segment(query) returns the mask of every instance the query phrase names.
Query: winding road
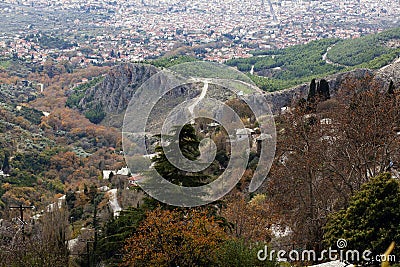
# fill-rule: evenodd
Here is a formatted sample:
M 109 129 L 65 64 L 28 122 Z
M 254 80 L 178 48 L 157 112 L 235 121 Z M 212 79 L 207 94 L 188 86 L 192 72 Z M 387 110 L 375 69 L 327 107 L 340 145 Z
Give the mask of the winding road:
M 334 44 L 330 46 L 329 46 L 326 51 L 325 54 L 322 55 L 322 60 L 323 60 L 327 63 L 325 64 L 333 65 L 338 67 L 340 66 L 345 67 L 347 66 L 338 63 L 332 62 L 327 56 L 328 52 L 336 45 Z
M 202 91 L 200 95 L 195 101 L 193 104 L 188 107 L 189 112 L 191 113 L 192 117 L 194 117 L 194 109 L 202 99 L 206 96 L 208 89 L 209 85 L 208 81 L 204 80 L 201 81 L 205 84 L 204 85 Z

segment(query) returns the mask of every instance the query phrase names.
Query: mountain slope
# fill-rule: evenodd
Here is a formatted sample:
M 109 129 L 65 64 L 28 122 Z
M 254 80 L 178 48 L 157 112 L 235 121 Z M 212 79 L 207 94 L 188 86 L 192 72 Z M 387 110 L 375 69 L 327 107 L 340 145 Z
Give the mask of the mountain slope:
M 289 88 L 296 85 L 309 81 L 313 78 L 321 78 L 335 73 L 352 70 L 358 68 L 378 69 L 388 64 L 394 60 L 400 55 L 400 28 L 395 28 L 376 34 L 368 35 L 355 39 L 323 39 L 311 42 L 307 44 L 288 47 L 284 49 L 261 51 L 253 51 L 253 57 L 247 58 L 242 58 L 229 60 L 227 64 L 249 73 L 255 83 L 262 89 L 270 92 Z

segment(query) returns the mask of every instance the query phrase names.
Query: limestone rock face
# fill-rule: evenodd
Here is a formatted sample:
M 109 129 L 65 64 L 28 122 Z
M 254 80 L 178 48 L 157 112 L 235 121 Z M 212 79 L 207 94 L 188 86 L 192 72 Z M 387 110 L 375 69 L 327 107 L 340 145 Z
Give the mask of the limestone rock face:
M 148 79 L 159 71 L 155 66 L 140 64 L 123 64 L 114 68 L 108 73 L 103 82 L 87 90 L 85 96 L 80 102 L 80 108 L 84 111 L 94 104 L 100 104 L 107 116 L 102 123 L 110 126 L 121 127 L 123 121 L 124 113 L 131 99 L 139 87 Z M 358 69 L 351 71 L 333 75 L 323 78 L 329 83 L 329 93 L 332 98 L 336 97 L 338 90 L 341 90 L 343 84 L 354 83 L 353 90 L 367 90 L 374 86 L 378 86 L 386 91 L 389 86 L 390 80 L 393 80 L 395 89 L 400 90 L 400 58 L 397 61 L 376 71 L 368 69 Z M 307 99 L 310 84 L 308 83 L 284 90 L 270 93 L 264 93 L 265 97 L 270 104 L 272 112 L 276 114 L 280 113 L 283 108 L 290 105 L 301 98 Z M 201 92 L 200 85 L 192 86 L 185 85 L 175 89 L 170 92 L 167 98 L 155 112 L 161 121 L 164 112 L 182 101 L 195 97 Z M 233 96 L 227 93 L 223 88 L 209 91 L 215 92 L 220 100 L 226 99 Z M 317 83 L 321 80 L 317 79 Z
M 132 97 L 136 91 L 142 84 L 145 81 L 158 72 L 157 68 L 149 65 L 139 64 L 123 64 L 111 69 L 102 82 L 94 87 L 88 89 L 79 104 L 80 108 L 84 111 L 94 105 L 100 104 L 103 110 L 107 115 L 102 123 L 106 124 L 110 126 L 121 127 L 122 125 L 124 112 L 126 109 Z
M 154 67 L 149 65 L 129 64 L 124 64 L 112 69 L 101 83 L 87 90 L 85 97 L 81 100 L 80 105 L 84 110 L 89 102 L 101 103 L 105 112 L 120 113 L 126 109 L 133 95 L 143 82 L 159 71 Z
M 338 91 L 343 89 L 345 85 L 352 84 L 352 86 L 347 86 L 354 90 L 368 90 L 374 87 L 378 87 L 383 91 L 387 91 L 391 80 L 393 80 L 395 90 L 400 90 L 400 58 L 397 61 L 376 71 L 368 69 L 357 69 L 347 72 L 340 73 L 328 76 L 329 77 L 323 78 L 329 83 L 329 93 L 332 98 L 338 97 L 337 96 Z M 274 114 L 278 114 L 283 107 L 291 106 L 292 103 L 299 100 L 300 98 L 307 99 L 308 94 L 310 87 L 310 83 L 279 91 L 265 94 L 266 99 L 270 102 L 271 109 Z M 321 80 L 317 78 L 317 83 Z
M 399 90 L 400 88 L 400 58 L 399 58 L 391 64 L 388 65 L 384 67 L 377 71 L 376 76 L 380 79 L 385 80 L 383 81 L 388 81 L 392 80 L 396 89 Z M 385 85 L 388 86 L 388 83 Z

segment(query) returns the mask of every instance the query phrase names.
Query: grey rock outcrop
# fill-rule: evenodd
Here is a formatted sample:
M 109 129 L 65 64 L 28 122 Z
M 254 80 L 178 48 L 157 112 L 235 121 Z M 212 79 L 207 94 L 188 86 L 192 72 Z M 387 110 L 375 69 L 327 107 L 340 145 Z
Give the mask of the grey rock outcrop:
M 380 79 L 385 81 L 389 81 L 392 80 L 395 88 L 400 89 L 400 58 L 397 59 L 397 60 L 390 64 L 384 67 L 377 71 L 376 76 Z M 388 88 L 388 84 L 384 84 L 387 86 Z
M 95 104 L 101 104 L 106 115 L 102 123 L 110 126 L 121 127 L 122 125 L 124 113 L 136 91 L 145 81 L 158 72 L 158 69 L 151 65 L 137 64 L 123 64 L 114 68 L 108 73 L 103 82 L 87 90 L 85 96 L 80 102 L 80 106 L 83 112 Z M 379 70 L 375 71 L 368 69 L 358 69 L 347 72 L 331 75 L 325 78 L 329 85 L 329 93 L 332 98 L 336 98 L 338 90 L 350 83 L 356 84 L 351 89 L 358 90 L 367 90 L 374 86 L 378 86 L 385 90 L 387 89 L 391 80 L 393 80 L 395 88 L 400 88 L 400 60 L 397 61 Z M 309 82 L 301 85 L 285 90 L 270 93 L 264 92 L 265 97 L 270 104 L 271 109 L 274 114 L 279 114 L 283 108 L 291 105 L 302 98 L 307 99 L 308 92 L 310 87 Z M 153 115 L 156 117 L 164 115 L 165 111 L 177 105 L 179 101 L 186 100 L 194 97 L 200 93 L 198 86 L 186 86 L 188 85 L 173 89 L 167 96 L 168 100 L 162 100 L 166 103 L 161 103 L 161 107 L 153 111 Z M 221 87 L 219 91 L 212 90 L 221 97 L 226 99 L 226 92 Z M 317 79 L 317 83 L 321 80 Z
M 103 110 L 107 113 L 120 113 L 124 112 L 128 105 L 131 98 L 142 83 L 159 71 L 154 67 L 149 65 L 139 64 L 124 64 L 112 69 L 101 83 L 87 90 L 84 98 L 79 103 L 80 107 L 84 110 L 93 102 L 102 104 Z
M 400 60 L 390 65 L 379 70 L 375 71 L 368 69 L 357 69 L 347 72 L 340 73 L 328 76 L 329 77 L 323 78 L 329 83 L 329 91 L 331 98 L 336 98 L 338 91 L 344 87 L 343 85 L 353 82 L 355 84 L 351 88 L 354 90 L 368 90 L 375 86 L 379 86 L 383 91 L 387 90 L 391 79 L 394 81 L 395 88 L 400 89 Z M 302 98 L 307 99 L 310 84 L 308 83 L 280 91 L 265 94 L 266 99 L 270 102 L 271 109 L 274 114 L 279 114 L 282 108 L 291 106 L 293 103 L 298 101 Z

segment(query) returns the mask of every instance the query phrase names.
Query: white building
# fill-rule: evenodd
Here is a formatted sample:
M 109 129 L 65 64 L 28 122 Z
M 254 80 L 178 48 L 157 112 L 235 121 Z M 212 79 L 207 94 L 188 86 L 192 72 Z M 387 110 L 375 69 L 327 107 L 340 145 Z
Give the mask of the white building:
M 124 167 L 119 170 L 104 170 L 102 171 L 103 175 L 103 179 L 105 180 L 110 178 L 110 176 L 114 175 L 129 176 L 131 172 L 129 168 L 128 167 Z
M 116 171 L 107 170 L 103 170 L 103 179 L 106 180 L 110 178 L 111 174 L 116 175 Z
M 251 129 L 247 128 L 243 128 L 245 129 L 237 129 L 236 132 L 236 140 L 239 141 L 245 140 L 247 137 L 250 140 L 253 134 L 254 136 L 255 132 L 255 131 Z

